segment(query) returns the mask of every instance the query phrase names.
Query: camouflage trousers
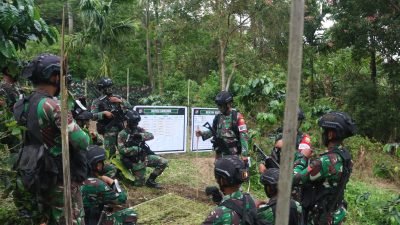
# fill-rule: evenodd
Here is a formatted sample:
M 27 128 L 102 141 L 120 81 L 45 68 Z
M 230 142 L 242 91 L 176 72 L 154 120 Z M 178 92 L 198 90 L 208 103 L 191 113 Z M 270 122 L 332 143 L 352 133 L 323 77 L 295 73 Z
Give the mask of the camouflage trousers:
M 102 225 L 135 225 L 137 221 L 137 213 L 131 208 L 126 208 L 124 209 L 116 212 L 110 213 L 112 214 L 107 214 L 104 220 L 101 224 Z
M 64 208 L 64 200 L 63 191 L 64 187 L 62 185 L 58 185 L 45 193 L 41 193 L 38 197 L 38 205 L 42 215 L 41 215 L 44 220 L 47 221 L 46 225 L 65 225 Z M 81 184 L 76 182 L 71 182 L 71 193 L 72 207 L 73 225 L 84 225 L 84 212 L 82 198 L 81 194 L 80 189 Z
M 117 147 L 117 142 L 118 132 L 114 131 L 112 132 L 108 132 L 104 133 L 103 138 L 104 136 L 104 148 L 109 151 L 108 158 L 109 159 L 111 159 L 116 153 Z
M 131 170 L 130 170 L 135 178 L 134 185 L 137 186 L 142 186 L 146 183 L 145 182 L 146 167 L 150 167 L 154 168 L 153 173 L 153 174 L 158 175 L 157 176 L 162 174 L 162 173 L 168 165 L 168 160 L 160 156 L 156 155 L 147 155 L 145 161 L 140 161 L 136 163 L 133 163 L 132 168 Z

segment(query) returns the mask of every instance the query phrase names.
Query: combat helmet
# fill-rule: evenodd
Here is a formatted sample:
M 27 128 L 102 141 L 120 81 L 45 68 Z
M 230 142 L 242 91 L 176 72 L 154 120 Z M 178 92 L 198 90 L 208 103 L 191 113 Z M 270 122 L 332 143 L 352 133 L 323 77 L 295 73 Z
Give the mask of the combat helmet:
M 230 92 L 226 91 L 222 91 L 218 93 L 215 98 L 215 102 L 217 105 L 221 105 L 226 104 L 230 102 L 233 102 L 233 96 Z
M 137 111 L 133 110 L 129 110 L 125 115 L 125 118 L 128 124 L 137 124 L 141 121 L 141 117 L 139 113 Z
M 348 137 L 349 137 L 353 136 L 356 132 L 356 126 L 354 122 L 352 120 L 349 115 L 343 112 L 329 112 L 322 116 L 318 121 L 318 125 L 325 130 L 330 129 L 331 129 L 335 130 L 337 139 L 342 140 Z
M 248 168 L 246 168 L 244 163 L 238 156 L 234 155 L 230 155 L 217 159 L 215 163 L 214 173 L 217 180 L 221 178 L 223 178 L 227 181 L 229 185 L 236 185 L 248 181 L 249 177 L 249 173 Z
M 60 74 L 60 57 L 57 56 L 52 54 L 49 54 L 45 53 L 47 54 L 42 54 L 33 60 L 23 69 L 22 73 L 22 77 L 27 78 L 33 82 L 35 83 L 42 82 L 48 83 L 50 79 L 50 77 L 54 74 Z
M 105 152 L 105 150 L 99 146 L 95 145 L 91 145 L 87 147 L 87 154 L 86 152 L 87 162 L 89 166 L 90 170 L 90 171 L 96 168 L 96 164 L 101 161 L 104 161 L 106 157 Z
M 109 78 L 101 78 L 98 83 L 97 85 L 98 89 L 102 90 L 103 89 L 109 88 L 109 87 L 113 86 L 113 81 Z

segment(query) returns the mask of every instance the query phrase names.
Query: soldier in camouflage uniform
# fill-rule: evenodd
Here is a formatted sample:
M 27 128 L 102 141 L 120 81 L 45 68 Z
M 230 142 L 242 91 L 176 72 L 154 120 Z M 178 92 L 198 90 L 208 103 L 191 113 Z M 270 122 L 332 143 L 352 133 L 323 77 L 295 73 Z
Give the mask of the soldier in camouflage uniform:
M 312 161 L 307 165 L 307 158 L 295 163 L 293 178 L 294 185 L 310 185 L 313 187 L 303 190 L 304 199 L 308 199 L 308 202 L 302 201 L 305 212 L 305 223 L 323 225 L 327 224 L 332 225 L 342 224 L 346 215 L 346 204 L 344 200 L 344 191 L 352 170 L 352 163 L 350 154 L 348 150 L 342 146 L 342 140 L 355 134 L 355 124 L 347 114 L 342 112 L 331 112 L 324 115 L 319 119 L 318 124 L 323 130 L 322 136 L 324 145 L 327 147 L 327 151 Z
M 61 224 L 65 224 L 64 213 L 64 207 L 62 163 L 61 156 L 62 149 L 61 142 L 61 109 L 58 101 L 53 98 L 59 94 L 60 88 L 60 57 L 49 54 L 41 54 L 23 69 L 23 77 L 30 79 L 35 87 L 35 91 L 29 96 L 17 102 L 14 107 L 14 116 L 19 123 L 27 127 L 24 140 L 24 147 L 21 151 L 16 166 L 18 174 L 22 181 L 22 187 L 34 194 L 37 205 L 37 209 L 40 214 L 40 218 L 35 218 L 34 223 L 44 222 L 49 225 Z M 74 121 L 71 113 L 68 113 L 68 126 L 71 178 L 71 187 L 73 223 L 75 225 L 84 224 L 83 217 L 84 213 L 80 191 L 80 185 L 85 179 L 87 174 L 86 149 L 89 143 L 89 137 Z M 40 172 L 32 174 L 32 170 L 40 165 L 43 169 Z M 39 154 L 32 154 L 32 152 L 43 151 L 42 158 L 38 158 Z M 47 165 L 43 165 L 44 161 Z
M 205 225 L 222 225 L 229 224 L 233 225 L 246 224 L 255 224 L 257 214 L 254 201 L 250 195 L 241 191 L 241 184 L 249 179 L 249 173 L 248 168 L 245 167 L 245 163 L 236 155 L 229 155 L 216 159 L 215 163 L 214 174 L 220 189 L 224 196 L 220 198 L 221 200 L 218 205 L 208 216 L 202 224 Z
M 278 194 L 278 190 L 277 188 L 279 177 L 279 169 L 275 168 L 271 168 L 261 174 L 260 181 L 264 187 L 264 191 L 269 199 L 268 203 L 261 201 L 257 201 L 257 216 L 259 220 L 259 223 L 271 225 L 275 225 L 276 206 Z M 299 202 L 291 199 L 290 206 L 289 221 L 289 225 L 299 225 L 303 224 L 302 212 L 302 208 Z
M 226 91 L 222 91 L 215 97 L 215 102 L 220 110 L 220 114 L 216 115 L 213 121 L 212 129 L 205 131 L 196 130 L 196 136 L 199 137 L 201 136 L 204 141 L 212 137 L 213 147 L 216 153 L 216 158 L 226 155 L 238 155 L 242 154 L 247 161 L 248 149 L 248 133 L 246 124 L 243 115 L 232 108 L 233 101 L 233 97 L 231 93 Z
M 95 145 L 102 146 L 103 144 L 103 140 L 102 138 L 97 132 L 89 130 L 89 122 L 92 117 L 92 113 L 87 110 L 83 105 L 79 103 L 80 101 L 81 100 L 77 100 L 73 110 L 72 111 L 73 117 L 76 121 L 77 123 L 83 130 L 85 132 L 90 136 L 90 145 Z M 117 170 L 116 166 L 110 163 L 108 163 L 104 165 L 104 169 L 105 175 L 114 179 L 116 176 L 118 171 Z
M 102 91 L 104 95 L 97 99 L 92 102 L 91 109 L 93 116 L 92 120 L 98 121 L 97 126 L 97 132 L 103 135 L 104 141 L 105 149 L 109 151 L 109 158 L 113 157 L 116 153 L 117 139 L 118 133 L 124 128 L 124 124 L 123 118 L 124 114 L 127 110 L 132 108 L 129 103 L 118 96 L 114 96 L 111 91 L 111 88 L 113 84 L 112 80 L 108 78 L 102 78 L 98 84 L 98 88 Z
M 137 219 L 137 215 L 132 208 L 123 208 L 122 205 L 126 203 L 127 197 L 127 193 L 119 187 L 118 181 L 104 175 L 104 169 L 105 151 L 101 147 L 93 145 L 88 150 L 87 157 L 90 170 L 89 178 L 85 180 L 81 189 L 85 211 L 85 219 L 86 225 L 132 225 L 136 224 Z M 121 210 L 115 211 L 111 210 L 118 207 Z M 100 218 L 102 221 L 99 223 Z
M 168 165 L 168 161 L 164 158 L 155 154 L 150 149 L 144 142 L 154 139 L 153 134 L 138 126 L 141 119 L 139 113 L 133 110 L 131 110 L 126 113 L 127 127 L 118 134 L 118 146 L 123 164 L 130 170 L 135 177 L 134 185 L 143 187 L 145 179 L 146 167 L 151 167 L 155 168 L 145 183 L 147 187 L 156 188 L 162 188 L 155 180 L 165 169 Z

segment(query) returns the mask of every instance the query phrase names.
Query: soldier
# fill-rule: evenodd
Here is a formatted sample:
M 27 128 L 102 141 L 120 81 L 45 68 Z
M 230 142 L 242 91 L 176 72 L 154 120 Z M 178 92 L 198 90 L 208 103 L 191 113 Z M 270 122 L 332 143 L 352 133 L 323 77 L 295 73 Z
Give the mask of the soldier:
M 92 118 L 93 118 L 93 114 L 84 107 L 80 102 L 80 100 L 75 100 L 75 103 L 74 108 L 72 111 L 73 118 L 75 119 L 77 123 L 91 138 L 91 142 L 90 144 L 102 146 L 103 144 L 103 140 L 102 138 L 97 132 L 89 130 L 89 123 Z
M 84 182 L 81 189 L 85 211 L 85 221 L 86 225 L 130 225 L 136 224 L 137 218 L 136 212 L 131 208 L 126 208 L 124 209 L 122 205 L 126 203 L 127 198 L 127 194 L 119 185 L 118 181 L 104 175 L 104 171 L 105 150 L 98 146 L 94 145 L 89 147 L 87 154 L 87 158 L 90 172 L 88 177 Z M 111 211 L 115 208 L 119 208 L 119 211 Z
M 299 162 L 295 165 L 293 179 L 294 185 L 312 185 L 312 188 L 305 189 L 303 192 L 304 198 L 308 200 L 302 202 L 305 212 L 305 223 L 322 225 L 331 224 L 337 225 L 343 222 L 347 213 L 345 207 L 347 205 L 344 200 L 344 191 L 352 170 L 352 163 L 350 154 L 348 150 L 342 146 L 342 141 L 346 138 L 353 136 L 355 132 L 355 124 L 347 114 L 343 112 L 331 112 L 324 115 L 319 119 L 318 124 L 323 130 L 322 139 L 324 144 L 328 150 L 308 164 Z
M 102 78 L 98 83 L 98 89 L 102 91 L 103 95 L 99 98 L 93 101 L 91 107 L 91 111 L 93 115 L 93 120 L 98 121 L 97 126 L 97 132 L 102 135 L 103 135 L 105 148 L 109 151 L 109 158 L 113 157 L 116 153 L 117 137 L 118 133 L 124 128 L 124 123 L 123 119 L 126 111 L 131 108 L 131 105 L 120 97 L 112 94 L 111 88 L 113 84 L 112 80 L 108 78 Z
M 300 128 L 302 123 L 305 119 L 305 117 L 304 113 L 301 108 L 299 108 L 298 113 L 298 123 L 296 139 L 296 144 L 295 148 L 298 150 L 295 155 L 295 160 L 302 157 L 301 154 L 302 150 L 306 148 L 309 149 L 311 149 L 310 141 L 311 143 L 310 135 L 301 132 L 299 128 Z M 277 162 L 280 163 L 281 155 L 281 150 L 283 146 L 283 139 L 282 141 L 283 136 L 282 133 L 279 133 L 276 138 L 275 141 L 275 145 L 271 153 L 271 157 Z M 305 144 L 308 143 L 309 147 L 310 148 L 307 148 L 304 144 Z M 300 145 L 302 142 L 303 144 L 304 145 Z M 278 129 L 281 130 L 283 129 Z
M 2 70 L 3 78 L 0 83 L 0 107 L 6 107 L 11 111 L 16 101 L 21 98 L 21 93 L 17 84 L 17 72 L 11 73 L 9 67 L 4 67 Z
M 215 103 L 217 104 L 220 114 L 216 115 L 213 121 L 212 129 L 205 131 L 196 130 L 196 136 L 199 137 L 201 136 L 203 140 L 213 137 L 213 147 L 216 153 L 216 159 L 221 157 L 225 155 L 238 155 L 242 154 L 245 158 L 243 159 L 247 160 L 248 150 L 248 136 L 246 124 L 243 115 L 232 108 L 233 101 L 233 97 L 231 93 L 226 91 L 222 91 L 218 93 L 215 99 Z
M 36 199 L 41 218 L 33 222 L 35 223 L 44 222 L 49 225 L 65 223 L 64 214 L 64 207 L 62 163 L 61 156 L 62 149 L 61 142 L 61 109 L 58 101 L 53 98 L 60 93 L 60 57 L 49 54 L 41 54 L 36 58 L 27 66 L 23 69 L 23 77 L 30 79 L 35 87 L 35 91 L 29 96 L 17 102 L 14 107 L 14 115 L 18 123 L 27 127 L 24 137 L 24 147 L 20 152 L 16 167 L 21 182 L 19 183 L 26 190 L 30 191 Z M 73 224 L 84 224 L 82 200 L 80 192 L 80 185 L 85 179 L 87 174 L 86 149 L 89 143 L 89 137 L 74 121 L 71 113 L 68 113 L 68 126 L 71 179 L 71 191 L 73 211 Z
M 153 134 L 138 126 L 141 119 L 140 115 L 137 111 L 131 110 L 126 113 L 127 127 L 118 134 L 118 146 L 123 164 L 130 170 L 135 177 L 134 186 L 144 186 L 146 167 L 151 167 L 155 168 L 145 183 L 147 187 L 156 188 L 162 188 L 155 180 L 165 169 L 168 165 L 168 161 L 164 158 L 154 154 L 145 142 L 153 139 L 154 138 Z
M 275 224 L 276 208 L 277 199 L 278 195 L 278 188 L 277 188 L 279 177 L 279 169 L 275 168 L 270 168 L 265 172 L 261 174 L 260 181 L 264 187 L 264 191 L 269 199 L 268 203 L 261 201 L 256 202 L 258 206 L 257 215 L 258 219 L 260 220 L 259 223 L 264 222 L 262 223 L 271 225 Z M 303 224 L 302 211 L 301 204 L 291 198 L 290 208 L 289 219 L 289 225 L 299 225 Z
M 216 202 L 218 205 L 208 216 L 202 224 L 205 225 L 215 225 L 230 224 L 234 225 L 245 224 L 256 224 L 257 214 L 254 201 L 248 193 L 242 193 L 241 188 L 241 184 L 249 179 L 249 172 L 247 167 L 245 167 L 245 163 L 236 155 L 229 155 L 216 159 L 214 171 L 215 178 L 223 195 L 218 192 L 221 195 L 220 202 Z M 205 192 L 208 192 L 207 188 Z

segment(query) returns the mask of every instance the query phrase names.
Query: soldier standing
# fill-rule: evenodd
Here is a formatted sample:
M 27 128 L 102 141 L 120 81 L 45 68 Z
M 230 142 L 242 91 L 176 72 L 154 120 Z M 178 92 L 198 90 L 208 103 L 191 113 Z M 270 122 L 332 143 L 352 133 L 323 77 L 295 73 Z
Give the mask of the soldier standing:
M 217 159 L 215 163 L 214 174 L 219 187 L 223 194 L 220 198 L 221 202 L 216 202 L 218 205 L 208 216 L 202 224 L 205 225 L 219 225 L 228 224 L 237 225 L 246 224 L 251 225 L 256 224 L 257 217 L 257 213 L 254 201 L 250 195 L 241 191 L 241 184 L 249 179 L 249 173 L 248 168 L 245 167 L 245 163 L 236 155 L 229 155 Z
M 93 115 L 93 120 L 98 121 L 97 126 L 97 132 L 102 135 L 103 135 L 105 148 L 109 151 L 109 158 L 113 157 L 116 152 L 117 138 L 118 134 L 124 127 L 124 123 L 123 119 L 126 111 L 131 108 L 131 105 L 120 97 L 112 94 L 111 88 L 113 84 L 112 80 L 108 78 L 102 78 L 98 83 L 98 89 L 102 91 L 103 94 L 104 95 L 93 101 L 91 107 L 91 111 Z
M 36 198 L 41 218 L 34 223 L 44 222 L 50 225 L 65 223 L 64 214 L 64 207 L 62 163 L 61 156 L 62 149 L 61 140 L 61 109 L 58 101 L 53 98 L 60 93 L 60 57 L 49 54 L 41 54 L 25 67 L 23 73 L 24 77 L 30 79 L 35 87 L 34 92 L 29 96 L 17 102 L 14 107 L 14 116 L 19 123 L 28 127 L 24 136 L 24 147 L 21 151 L 16 165 L 19 181 L 17 184 L 30 191 Z M 89 141 L 89 137 L 74 121 L 71 113 L 68 113 L 68 126 L 71 178 L 71 191 L 73 211 L 72 210 L 74 224 L 84 224 L 82 200 L 80 192 L 80 184 L 85 180 L 87 173 L 86 151 Z M 39 171 L 35 168 L 41 168 Z
M 342 141 L 346 138 L 353 136 L 355 132 L 355 124 L 347 114 L 343 112 L 331 112 L 324 115 L 319 119 L 318 124 L 323 130 L 322 139 L 324 144 L 328 150 L 312 161 L 308 165 L 299 160 L 295 165 L 294 170 L 293 181 L 294 185 L 312 185 L 313 188 L 303 189 L 303 198 L 309 201 L 302 201 L 305 212 L 305 223 L 323 225 L 342 224 L 346 215 L 346 203 L 344 199 L 344 191 L 352 170 L 352 163 L 351 156 L 348 150 L 342 146 Z
M 122 205 L 126 203 L 127 197 L 127 193 L 119 186 L 118 181 L 104 175 L 104 170 L 105 150 L 98 146 L 94 145 L 88 148 L 87 157 L 89 168 L 89 177 L 84 182 L 81 189 L 85 211 L 85 221 L 86 225 L 101 225 L 105 224 L 112 225 L 135 225 L 137 220 L 137 213 L 131 208 L 123 208 Z M 123 210 L 114 211 L 110 209 L 112 209 L 119 207 Z
M 118 146 L 123 164 L 130 170 L 135 177 L 134 185 L 143 187 L 145 179 L 146 167 L 151 167 L 155 168 L 145 183 L 147 187 L 156 188 L 162 188 L 155 180 L 165 169 L 168 165 L 168 160 L 153 153 L 145 142 L 153 139 L 154 138 L 153 134 L 138 126 L 141 119 L 140 115 L 137 111 L 131 110 L 126 113 L 127 127 L 118 134 Z
M 233 106 L 233 97 L 231 93 L 226 91 L 222 91 L 218 93 L 215 99 L 215 103 L 216 103 L 220 112 L 214 119 L 211 130 L 204 131 L 196 130 L 196 136 L 199 137 L 201 136 L 203 140 L 213 137 L 213 147 L 216 153 L 216 158 L 219 158 L 225 155 L 238 155 L 242 154 L 246 158 L 248 154 L 248 133 L 246 124 L 243 115 L 232 108 Z
M 17 100 L 21 99 L 21 94 L 20 89 L 17 84 L 17 72 L 11 73 L 9 69 L 9 67 L 4 67 L 2 70 L 3 78 L 0 83 L 0 107 L 7 107 L 11 112 L 13 107 Z

